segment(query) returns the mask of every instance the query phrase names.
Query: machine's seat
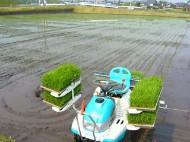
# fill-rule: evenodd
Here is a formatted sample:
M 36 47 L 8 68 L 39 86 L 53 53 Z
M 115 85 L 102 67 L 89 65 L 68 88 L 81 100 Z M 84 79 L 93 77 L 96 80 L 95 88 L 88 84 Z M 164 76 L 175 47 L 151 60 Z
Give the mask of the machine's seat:
M 114 87 L 110 88 L 110 91 L 115 93 L 118 94 L 123 94 L 127 92 L 130 87 L 131 75 L 130 71 L 128 69 L 121 67 L 115 67 L 117 68 L 113 68 L 110 72 L 110 80 L 106 86 L 112 86 Z

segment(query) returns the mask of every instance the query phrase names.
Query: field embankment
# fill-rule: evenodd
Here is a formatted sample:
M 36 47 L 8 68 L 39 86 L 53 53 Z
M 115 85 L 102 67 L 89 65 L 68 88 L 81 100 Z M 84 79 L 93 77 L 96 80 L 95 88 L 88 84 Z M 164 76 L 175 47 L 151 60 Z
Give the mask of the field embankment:
M 15 7 L 11 8 L 13 7 L 0 8 L 0 15 L 16 14 L 25 14 L 40 13 L 53 13 L 64 12 L 69 13 L 67 12 L 72 13 L 74 9 L 75 8 L 68 6 L 49 6 L 39 7 L 33 6 L 35 7 Z
M 166 17 L 185 18 L 190 18 L 190 14 L 177 13 L 167 12 L 154 11 L 140 10 L 131 10 L 115 8 L 109 8 L 97 7 L 79 6 L 50 6 L 38 7 L 34 6 L 36 7 L 24 7 L 6 8 L 0 8 L 0 15 L 14 14 L 18 14 L 35 13 L 53 13 L 64 12 L 77 13 L 96 14 L 111 14 L 124 15 L 128 15 L 145 16 L 153 16 Z
M 118 14 L 129 15 L 146 16 L 151 16 L 168 17 L 185 18 L 190 18 L 190 14 L 174 13 L 165 13 L 157 11 L 158 12 L 154 11 L 150 11 L 134 10 L 120 9 L 110 8 L 94 7 L 77 6 L 75 7 L 74 8 L 74 12 L 79 13 L 88 13 L 105 14 Z
M 93 82 L 93 71 L 97 70 L 105 72 L 109 72 L 113 67 L 120 66 L 126 67 L 130 70 L 137 70 L 143 72 L 146 76 L 153 75 L 162 76 L 164 80 L 163 92 L 161 96 L 169 108 L 189 110 L 189 101 L 190 84 L 189 80 L 190 66 L 190 45 L 189 41 L 190 35 L 190 23 L 183 19 L 177 18 L 139 17 L 139 16 L 96 14 L 59 13 L 57 14 L 39 14 L 4 16 L 0 16 L 0 115 L 0 134 L 12 135 L 17 142 L 39 142 L 43 141 L 48 142 L 61 142 L 65 141 L 70 142 L 74 139 L 70 127 L 76 114 L 71 107 L 68 111 L 61 113 L 55 113 L 50 106 L 42 102 L 41 98 L 36 97 L 34 93 L 40 85 L 40 77 L 46 72 L 64 63 L 72 63 L 78 65 L 83 72 L 81 77 L 83 86 L 82 97 L 76 104 L 77 109 L 81 109 L 81 101 L 83 98 L 87 103 L 92 95 L 96 86 Z M 162 109 L 158 114 L 158 119 L 156 123 L 157 133 L 157 141 L 162 141 L 164 140 L 189 142 L 190 126 L 188 118 L 189 116 L 187 112 Z M 150 140 L 145 140 L 145 135 L 149 135 L 149 131 L 141 131 L 143 135 L 141 139 L 137 135 L 133 141 L 152 141 Z M 93 20 L 95 16 L 99 20 Z M 186 38 L 186 42 L 182 41 Z M 103 20 L 104 17 L 108 19 Z

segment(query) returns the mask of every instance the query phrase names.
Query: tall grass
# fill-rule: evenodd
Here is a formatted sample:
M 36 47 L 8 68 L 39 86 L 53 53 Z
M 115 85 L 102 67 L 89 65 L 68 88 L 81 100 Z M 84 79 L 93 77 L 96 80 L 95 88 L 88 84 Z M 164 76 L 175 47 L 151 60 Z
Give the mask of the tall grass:
M 64 64 L 60 66 L 53 70 L 48 72 L 42 76 L 41 80 L 42 84 L 42 86 L 46 87 L 59 92 L 60 91 L 64 89 L 68 86 L 74 81 L 80 78 L 81 72 L 80 68 L 73 64 Z
M 165 12 L 154 11 L 138 10 L 131 10 L 115 8 L 108 8 L 98 7 L 80 6 L 46 6 L 42 7 L 25 7 L 7 8 L 0 8 L 0 14 L 16 14 L 35 13 L 50 13 L 65 12 L 76 13 L 95 14 L 106 14 L 123 15 L 127 15 L 146 16 L 151 16 L 168 17 L 174 17 L 185 18 L 189 18 L 190 16 L 189 14 L 178 13 L 174 13 L 170 12 L 171 13 Z
M 79 6 L 75 6 L 74 8 L 74 12 L 79 13 L 88 13 L 105 14 L 118 14 L 129 15 L 146 16 L 151 16 L 168 17 L 177 17 L 175 18 L 179 17 L 181 18 L 190 17 L 190 15 L 189 14 L 175 13 L 171 13 L 165 12 L 165 13 L 157 11 L 150 11 L 142 10 L 144 11 L 134 10 L 121 9 L 117 8 L 118 9 L 112 8 L 95 7 Z
M 54 6 L 38 7 L 35 6 L 31 7 L 22 7 L 6 8 L 0 8 L 0 15 L 11 14 L 21 14 L 36 13 L 53 13 L 62 12 L 66 13 L 64 12 L 69 13 L 67 12 L 72 13 L 74 9 L 74 8 L 70 6 Z
M 132 92 L 130 98 L 130 107 L 134 107 L 149 108 L 154 108 L 156 105 L 158 98 L 159 98 L 162 87 L 162 79 L 158 77 L 154 76 L 150 76 L 150 77 L 145 78 L 138 82 L 136 86 Z
M 64 106 L 70 99 L 71 101 L 72 95 L 72 91 L 70 92 L 66 95 L 62 97 L 58 98 L 55 97 L 50 94 L 49 92 L 45 91 L 43 93 L 44 100 L 51 103 L 51 104 L 55 104 L 53 105 L 61 107 Z M 82 87 L 80 83 L 74 90 L 74 94 L 76 95 L 80 92 Z

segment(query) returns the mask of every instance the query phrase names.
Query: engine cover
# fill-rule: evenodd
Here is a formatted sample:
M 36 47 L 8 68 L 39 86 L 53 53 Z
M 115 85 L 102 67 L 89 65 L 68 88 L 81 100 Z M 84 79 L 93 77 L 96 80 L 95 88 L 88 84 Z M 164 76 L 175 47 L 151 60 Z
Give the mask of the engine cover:
M 115 108 L 115 104 L 113 100 L 113 99 L 105 97 L 95 96 L 93 96 L 93 97 L 88 104 L 85 110 L 85 113 L 89 114 L 92 117 L 96 124 L 101 124 L 107 122 L 111 117 Z M 84 118 L 84 120 L 88 122 L 93 123 L 91 119 L 90 120 L 89 116 L 85 115 Z

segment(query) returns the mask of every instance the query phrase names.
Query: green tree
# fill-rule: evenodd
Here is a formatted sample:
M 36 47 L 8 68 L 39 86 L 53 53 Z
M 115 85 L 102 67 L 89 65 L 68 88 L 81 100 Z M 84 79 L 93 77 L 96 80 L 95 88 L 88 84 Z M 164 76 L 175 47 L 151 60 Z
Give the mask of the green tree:
M 62 1 L 60 0 L 46 0 L 48 4 L 49 3 L 60 3 Z
M 141 5 L 140 1 L 139 3 L 138 1 L 135 5 L 135 6 L 140 7 Z
M 182 10 L 185 11 L 186 11 L 186 7 L 183 7 Z
M 159 9 L 163 9 L 163 6 L 161 5 L 160 4 Z

